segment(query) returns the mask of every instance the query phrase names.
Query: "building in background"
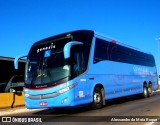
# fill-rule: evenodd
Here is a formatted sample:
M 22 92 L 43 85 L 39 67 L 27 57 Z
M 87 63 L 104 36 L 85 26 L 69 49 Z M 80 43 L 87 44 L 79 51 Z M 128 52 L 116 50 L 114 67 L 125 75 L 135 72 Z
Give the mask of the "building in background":
M 25 60 L 19 60 L 19 67 L 21 67 L 17 70 L 14 69 L 14 58 L 8 57 L 4 57 L 0 56 L 0 93 L 6 92 L 10 92 L 12 90 L 23 91 L 24 81 L 24 74 L 25 64 Z

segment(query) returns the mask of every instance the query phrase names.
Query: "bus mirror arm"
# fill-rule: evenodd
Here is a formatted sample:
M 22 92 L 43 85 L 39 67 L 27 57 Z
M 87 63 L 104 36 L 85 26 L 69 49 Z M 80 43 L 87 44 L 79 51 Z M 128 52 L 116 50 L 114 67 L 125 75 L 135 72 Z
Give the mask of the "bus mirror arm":
M 28 56 L 21 55 L 19 56 L 17 56 L 14 60 L 14 68 L 17 69 L 18 69 L 18 60 L 24 58 Z
M 83 43 L 82 42 L 72 41 L 73 42 L 69 42 L 64 46 L 63 50 L 64 54 L 64 57 L 65 59 L 70 58 L 70 50 L 73 45 L 82 45 Z

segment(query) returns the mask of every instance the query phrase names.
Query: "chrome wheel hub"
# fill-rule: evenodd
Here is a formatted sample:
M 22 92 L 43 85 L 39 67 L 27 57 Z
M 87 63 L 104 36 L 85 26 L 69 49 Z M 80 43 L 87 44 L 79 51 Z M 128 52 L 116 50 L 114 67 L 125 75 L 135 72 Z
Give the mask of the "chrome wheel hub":
M 94 96 L 94 102 L 96 103 L 100 103 L 101 101 L 101 97 L 99 93 L 95 93 Z

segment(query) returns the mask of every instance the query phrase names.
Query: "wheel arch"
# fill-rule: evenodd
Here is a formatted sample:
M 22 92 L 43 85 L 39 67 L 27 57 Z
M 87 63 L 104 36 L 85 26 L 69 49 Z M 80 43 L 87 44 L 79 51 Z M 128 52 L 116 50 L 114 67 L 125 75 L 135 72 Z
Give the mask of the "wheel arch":
M 150 81 L 149 80 L 148 85 L 152 85 L 152 82 Z
M 148 85 L 148 84 L 145 80 L 143 83 L 143 87 L 147 87 Z

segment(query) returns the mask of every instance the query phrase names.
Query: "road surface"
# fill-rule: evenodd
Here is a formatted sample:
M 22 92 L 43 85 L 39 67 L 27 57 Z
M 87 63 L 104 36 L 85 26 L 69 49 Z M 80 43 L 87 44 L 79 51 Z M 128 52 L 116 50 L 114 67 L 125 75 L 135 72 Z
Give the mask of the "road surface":
M 65 111 L 56 112 L 52 109 L 34 109 L 30 110 L 23 107 L 5 110 L 0 110 L 0 115 L 3 116 L 11 116 L 11 118 L 15 117 L 15 119 L 11 119 L 15 122 L 19 117 L 20 119 L 18 120 L 23 120 L 24 123 L 18 122 L 12 124 L 38 124 L 36 123 L 34 122 L 37 120 L 39 125 L 40 124 L 51 125 L 75 125 L 73 124 L 80 125 L 86 125 L 90 124 L 95 125 L 156 125 L 160 124 L 160 122 L 157 122 L 158 120 L 160 121 L 160 91 L 156 91 L 158 92 L 154 92 L 153 96 L 149 98 L 144 99 L 134 96 L 107 101 L 107 105 L 101 109 L 95 110 L 91 110 L 88 106 L 76 107 L 72 109 L 68 109 Z M 30 122 L 32 123 L 28 123 L 28 119 Z M 2 123 L 5 124 L 7 123 Z

